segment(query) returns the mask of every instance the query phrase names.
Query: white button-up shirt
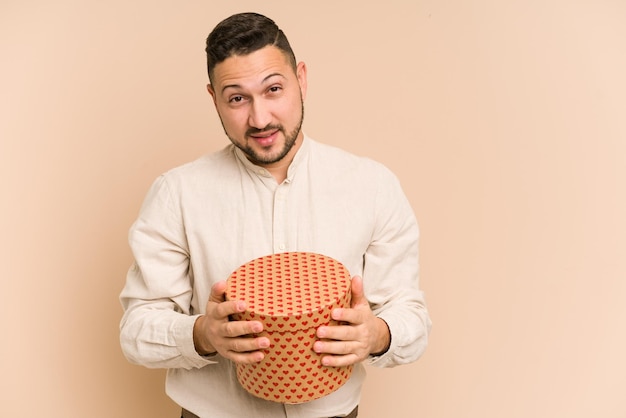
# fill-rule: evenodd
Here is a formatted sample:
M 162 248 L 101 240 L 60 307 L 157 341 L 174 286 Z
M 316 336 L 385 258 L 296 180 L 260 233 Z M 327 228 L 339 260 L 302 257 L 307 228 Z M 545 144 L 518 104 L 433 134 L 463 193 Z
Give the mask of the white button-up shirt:
M 251 163 L 240 150 L 232 145 L 163 174 L 154 183 L 129 234 L 130 245 L 135 259 L 120 297 L 125 312 L 121 324 L 121 346 L 129 361 L 149 367 L 168 369 L 166 388 L 168 395 L 178 404 L 201 417 L 325 417 L 346 414 L 358 404 L 365 372 L 362 364 L 356 365 L 348 382 L 332 394 L 303 404 L 285 405 L 253 397 L 238 384 L 233 363 L 217 355 L 208 358 L 198 355 L 193 344 L 193 325 L 198 316 L 204 313 L 212 285 L 227 278 L 239 266 L 255 258 L 277 252 L 296 251 L 314 252 L 334 258 L 343 264 L 351 274 L 363 276 L 365 294 L 374 313 L 389 325 L 392 345 L 384 355 L 369 360 L 373 366 L 388 367 L 413 362 L 424 352 L 431 323 L 418 282 L 418 226 L 412 210 L 395 176 L 381 164 L 314 141 L 306 136 L 289 168 L 286 180 L 280 184 L 265 170 Z

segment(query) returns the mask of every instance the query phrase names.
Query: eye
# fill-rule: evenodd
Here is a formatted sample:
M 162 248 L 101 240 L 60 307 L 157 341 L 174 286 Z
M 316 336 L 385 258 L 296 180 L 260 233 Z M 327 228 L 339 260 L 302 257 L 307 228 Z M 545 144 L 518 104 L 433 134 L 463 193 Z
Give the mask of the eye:
M 276 94 L 283 90 L 281 86 L 272 86 L 268 88 L 268 93 L 272 94 Z
M 235 95 L 237 96 L 231 96 L 233 97 L 229 98 L 229 103 L 235 104 L 240 103 L 244 100 L 244 97 L 239 95 Z

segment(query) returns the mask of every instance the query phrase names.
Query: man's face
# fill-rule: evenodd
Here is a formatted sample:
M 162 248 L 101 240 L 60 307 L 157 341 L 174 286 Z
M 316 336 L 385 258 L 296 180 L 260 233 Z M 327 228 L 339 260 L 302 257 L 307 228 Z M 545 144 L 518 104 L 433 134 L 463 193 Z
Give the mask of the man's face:
M 295 74 L 285 55 L 276 47 L 268 46 L 247 55 L 235 55 L 216 65 L 213 74 L 213 84 L 208 86 L 226 134 L 233 143 L 242 150 L 253 163 L 269 168 L 285 162 L 290 162 L 302 142 L 303 101 L 306 93 L 306 68 L 303 62 L 298 65 Z

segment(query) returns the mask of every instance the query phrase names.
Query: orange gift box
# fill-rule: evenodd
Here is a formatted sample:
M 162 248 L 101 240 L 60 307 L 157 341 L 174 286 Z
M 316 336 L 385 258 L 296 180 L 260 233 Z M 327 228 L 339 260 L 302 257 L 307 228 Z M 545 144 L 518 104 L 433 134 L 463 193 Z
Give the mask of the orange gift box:
M 264 331 L 260 334 L 269 337 L 270 347 L 265 350 L 265 357 L 261 362 L 252 364 L 237 364 L 237 377 L 240 384 L 252 395 L 271 401 L 292 404 L 306 402 L 325 396 L 341 387 L 349 378 L 352 372 L 352 366 L 338 367 L 321 366 L 321 356 L 313 351 L 313 345 L 316 340 L 316 329 L 321 325 L 338 324 L 330 317 L 334 308 L 349 308 L 351 299 L 349 271 L 340 263 L 329 257 L 315 253 L 289 252 L 269 255 L 255 259 L 241 266 L 229 276 L 227 281 L 226 300 L 244 300 L 247 304 L 246 311 L 232 316 L 234 320 L 255 320 L 263 323 Z

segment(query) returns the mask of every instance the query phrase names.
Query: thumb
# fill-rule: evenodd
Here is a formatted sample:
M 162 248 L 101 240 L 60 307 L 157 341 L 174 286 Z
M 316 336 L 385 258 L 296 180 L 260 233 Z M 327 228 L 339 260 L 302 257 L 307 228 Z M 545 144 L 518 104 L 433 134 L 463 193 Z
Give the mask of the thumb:
M 351 286 L 352 297 L 351 302 L 351 308 L 354 308 L 358 306 L 363 305 L 369 307 L 369 303 L 366 298 L 364 293 L 363 284 L 363 279 L 359 276 L 353 276 Z
M 209 301 L 220 303 L 224 301 L 225 301 L 225 294 L 227 286 L 226 282 L 225 281 L 221 281 L 214 284 L 211 289 L 211 293 L 209 299 Z

